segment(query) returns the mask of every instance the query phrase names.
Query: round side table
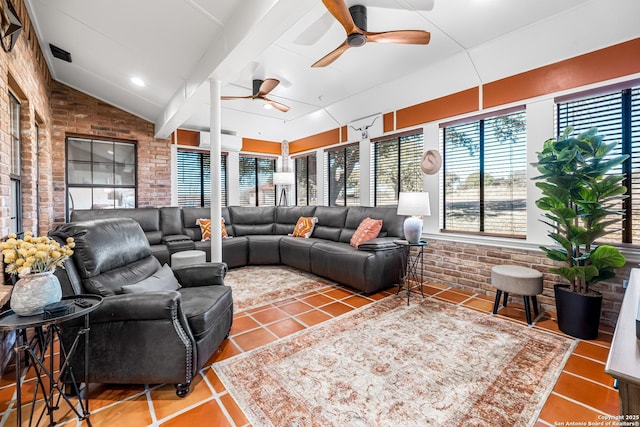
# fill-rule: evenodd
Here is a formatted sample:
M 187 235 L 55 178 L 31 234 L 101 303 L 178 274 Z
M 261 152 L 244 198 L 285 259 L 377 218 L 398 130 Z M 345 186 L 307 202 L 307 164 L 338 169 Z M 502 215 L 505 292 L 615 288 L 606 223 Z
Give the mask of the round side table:
M 84 337 L 84 377 L 87 385 L 89 376 L 88 348 L 89 344 L 89 314 L 102 303 L 103 298 L 96 295 L 63 296 L 62 301 L 68 301 L 74 304 L 71 312 L 57 316 L 45 318 L 45 314 L 30 316 L 19 316 L 11 310 L 0 313 L 0 331 L 16 331 L 16 340 L 14 345 L 16 377 L 16 405 L 17 425 L 22 425 L 21 391 L 22 363 L 21 353 L 25 353 L 25 364 L 34 368 L 36 375 L 36 390 L 43 392 L 45 405 L 36 417 L 36 392 L 32 398 L 29 420 L 29 425 L 39 425 L 43 417 L 48 414 L 49 426 L 55 426 L 54 411 L 62 398 L 81 420 L 85 420 L 91 426 L 88 398 L 88 390 L 86 390 L 84 402 L 80 396 L 80 391 L 71 366 L 67 363 L 75 353 L 81 338 Z M 62 323 L 84 316 L 84 327 L 78 331 L 71 348 L 65 349 L 60 338 L 60 328 Z M 79 410 L 61 388 L 62 380 L 66 376 L 71 379 L 71 384 L 79 402 Z M 57 339 L 60 347 L 56 373 L 56 361 L 54 356 L 54 345 Z M 34 329 L 30 339 L 28 329 Z

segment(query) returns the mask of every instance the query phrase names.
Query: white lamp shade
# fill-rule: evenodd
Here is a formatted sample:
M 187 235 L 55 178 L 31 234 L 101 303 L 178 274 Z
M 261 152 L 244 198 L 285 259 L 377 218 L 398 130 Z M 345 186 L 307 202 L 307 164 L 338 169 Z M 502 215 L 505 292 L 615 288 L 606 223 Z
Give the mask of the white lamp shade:
M 430 209 L 429 196 L 429 192 L 400 192 L 399 197 L 397 212 L 398 215 L 425 216 L 431 215 Z
M 273 184 L 278 185 L 290 185 L 294 184 L 295 180 L 295 176 L 293 172 L 274 172 L 273 177 Z

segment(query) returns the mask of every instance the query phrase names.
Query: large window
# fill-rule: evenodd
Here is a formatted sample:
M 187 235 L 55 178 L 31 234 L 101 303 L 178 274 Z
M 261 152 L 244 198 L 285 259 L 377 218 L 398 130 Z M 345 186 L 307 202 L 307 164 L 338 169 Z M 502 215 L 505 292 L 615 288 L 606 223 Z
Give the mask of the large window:
M 274 206 L 276 198 L 275 189 L 273 182 L 273 174 L 275 170 L 276 163 L 275 159 L 267 158 L 241 156 L 239 160 L 239 197 L 240 205 L 245 206 Z
M 444 127 L 443 134 L 444 157 L 443 190 L 443 229 L 449 231 L 471 232 L 518 237 L 524 237 L 526 233 L 526 118 L 524 110 L 516 112 Z
M 606 143 L 619 142 L 611 155 L 627 154 L 631 157 L 620 167 L 612 172 L 626 174 L 625 183 L 629 197 L 618 205 L 626 214 L 620 226 L 614 227 L 618 230 L 602 239 L 611 242 L 640 243 L 640 185 L 640 87 L 627 87 L 622 88 L 618 87 L 602 95 L 585 97 L 563 98 L 557 100 L 557 126 L 559 135 L 569 124 L 577 134 L 595 126 L 604 137 Z
M 317 154 L 313 153 L 305 156 L 294 158 L 295 168 L 295 183 L 296 205 L 317 205 L 317 178 L 316 155 Z
M 423 176 L 420 165 L 423 148 L 423 132 L 413 132 L 406 134 L 387 137 L 374 140 L 373 155 L 374 172 L 372 176 L 372 187 L 374 194 L 373 200 L 376 206 L 397 205 L 399 192 L 408 192 L 423 191 Z
M 325 151 L 327 158 L 326 179 L 328 202 L 328 206 L 358 206 L 360 203 L 360 152 L 358 143 L 329 149 Z
M 135 143 L 130 143 L 72 137 L 68 137 L 66 146 L 68 213 L 75 209 L 97 209 L 130 208 L 136 207 L 136 147 Z
M 210 153 L 194 151 L 179 150 L 177 154 L 177 185 L 178 205 L 185 207 L 201 207 L 210 206 L 211 201 L 210 196 L 211 183 L 210 170 Z M 227 158 L 226 154 L 221 154 L 221 202 L 223 206 L 227 206 Z
M 10 160 L 11 164 L 10 173 L 10 225 L 9 232 L 18 234 L 22 232 L 22 208 L 21 185 L 21 141 L 20 110 L 20 102 L 9 92 L 9 106 L 10 110 L 9 114 L 10 126 Z

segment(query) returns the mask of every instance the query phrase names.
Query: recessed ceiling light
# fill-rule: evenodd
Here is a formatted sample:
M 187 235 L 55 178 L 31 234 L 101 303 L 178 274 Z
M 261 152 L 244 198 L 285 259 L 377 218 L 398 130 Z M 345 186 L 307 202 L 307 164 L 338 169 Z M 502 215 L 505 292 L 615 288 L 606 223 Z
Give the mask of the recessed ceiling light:
M 131 80 L 132 83 L 140 87 L 144 87 L 145 85 L 144 81 L 141 78 L 137 77 L 132 77 Z

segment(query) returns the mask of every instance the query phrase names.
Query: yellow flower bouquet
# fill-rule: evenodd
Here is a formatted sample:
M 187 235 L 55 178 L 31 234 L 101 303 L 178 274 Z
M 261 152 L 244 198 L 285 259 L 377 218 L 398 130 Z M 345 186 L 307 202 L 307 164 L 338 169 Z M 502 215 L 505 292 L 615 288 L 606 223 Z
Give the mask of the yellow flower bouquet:
M 55 271 L 56 267 L 62 266 L 63 261 L 72 255 L 75 244 L 73 238 L 69 237 L 66 242 L 66 245 L 61 245 L 57 242 L 47 237 L 36 237 L 30 232 L 25 232 L 24 239 L 17 239 L 14 233 L 9 234 L 7 240 L 0 243 L 0 247 L 6 267 L 6 272 L 22 276 L 50 271 Z

